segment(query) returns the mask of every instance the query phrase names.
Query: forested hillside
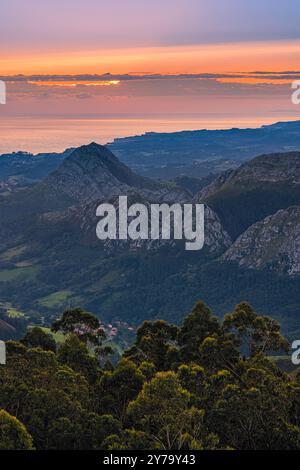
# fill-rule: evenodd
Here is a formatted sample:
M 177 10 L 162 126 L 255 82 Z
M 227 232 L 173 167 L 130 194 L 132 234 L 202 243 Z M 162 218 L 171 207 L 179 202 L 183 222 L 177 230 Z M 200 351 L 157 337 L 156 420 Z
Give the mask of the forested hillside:
M 0 449 L 183 449 L 300 449 L 300 375 L 294 372 L 292 376 L 280 371 L 268 355 L 271 351 L 281 353 L 288 350 L 288 343 L 281 334 L 279 324 L 270 318 L 257 315 L 248 303 L 242 302 L 220 322 L 203 302 L 198 302 L 179 327 L 161 320 L 144 322 L 137 332 L 135 343 L 114 366 L 109 359 L 110 352 L 100 321 L 92 315 L 79 309 L 67 310 L 52 326 L 53 335 L 38 328 L 30 329 L 20 342 L 7 341 L 7 365 L 0 367 Z M 65 337 L 59 346 L 55 340 L 57 332 Z

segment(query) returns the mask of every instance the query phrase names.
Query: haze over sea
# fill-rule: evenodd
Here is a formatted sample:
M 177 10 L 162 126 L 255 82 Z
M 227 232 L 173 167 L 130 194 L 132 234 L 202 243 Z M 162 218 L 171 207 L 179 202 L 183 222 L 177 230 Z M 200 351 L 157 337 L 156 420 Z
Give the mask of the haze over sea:
M 36 153 L 62 151 L 67 148 L 74 147 L 93 141 L 105 144 L 116 138 L 143 134 L 147 132 L 173 132 L 185 130 L 214 129 L 226 129 L 235 127 L 244 128 L 249 127 L 253 128 L 281 121 L 295 120 L 299 118 L 298 114 L 284 115 L 279 112 L 277 116 L 274 112 L 269 115 L 236 115 L 195 114 L 159 115 L 128 115 L 94 116 L 21 116 L 15 117 L 0 116 L 0 154 L 21 150 Z

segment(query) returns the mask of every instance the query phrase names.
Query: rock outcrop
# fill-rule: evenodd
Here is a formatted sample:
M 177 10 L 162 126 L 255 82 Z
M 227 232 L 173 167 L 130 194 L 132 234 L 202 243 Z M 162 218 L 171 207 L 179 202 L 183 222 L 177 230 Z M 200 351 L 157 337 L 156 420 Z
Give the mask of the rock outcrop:
M 281 274 L 294 275 L 300 275 L 300 206 L 294 206 L 284 210 L 280 210 L 275 214 L 267 217 L 263 220 L 253 225 L 241 235 L 222 257 L 223 261 L 232 261 L 237 262 L 240 266 L 258 270 L 265 269 L 273 270 Z

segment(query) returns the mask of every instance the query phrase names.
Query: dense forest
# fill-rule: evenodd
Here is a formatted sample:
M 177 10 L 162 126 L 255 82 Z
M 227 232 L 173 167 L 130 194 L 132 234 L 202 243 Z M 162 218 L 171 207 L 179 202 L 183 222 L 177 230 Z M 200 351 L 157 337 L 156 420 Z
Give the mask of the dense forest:
M 251 450 L 268 449 L 300 449 L 300 373 L 287 374 L 278 368 L 270 355 L 288 350 L 289 345 L 281 333 L 279 323 L 271 318 L 258 315 L 248 303 L 242 302 L 221 322 L 203 302 L 198 302 L 180 327 L 161 320 L 145 321 L 137 331 L 135 341 L 115 365 L 110 359 L 111 349 L 105 340 L 105 333 L 98 318 L 80 309 L 67 309 L 60 319 L 52 324 L 52 335 L 38 327 L 28 329 L 21 341 L 7 341 L 7 364 L 0 367 L 0 449 L 78 449 L 85 450 L 164 449 L 189 450 L 216 449 Z M 55 341 L 58 333 L 65 338 L 59 344 Z

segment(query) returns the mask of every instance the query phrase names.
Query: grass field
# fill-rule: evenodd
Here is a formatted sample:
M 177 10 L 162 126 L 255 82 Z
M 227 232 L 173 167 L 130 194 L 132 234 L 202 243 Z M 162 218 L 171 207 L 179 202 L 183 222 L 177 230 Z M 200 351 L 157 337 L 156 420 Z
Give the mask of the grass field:
M 52 308 L 59 307 L 65 304 L 70 296 L 73 294 L 70 290 L 61 290 L 39 299 L 39 301 L 38 301 L 40 305 L 48 308 Z
M 52 335 L 54 338 L 57 344 L 62 344 L 65 340 L 65 336 L 61 333 L 56 333 L 52 332 L 50 328 L 44 327 L 40 328 L 46 333 Z
M 33 266 L 29 267 L 23 267 L 11 269 L 1 270 L 0 273 L 0 282 L 6 282 L 13 281 L 20 278 L 25 279 L 34 277 L 37 273 L 39 269 L 37 266 Z
M 24 313 L 13 308 L 8 308 L 7 313 L 8 317 L 11 318 L 23 318 L 25 316 Z

